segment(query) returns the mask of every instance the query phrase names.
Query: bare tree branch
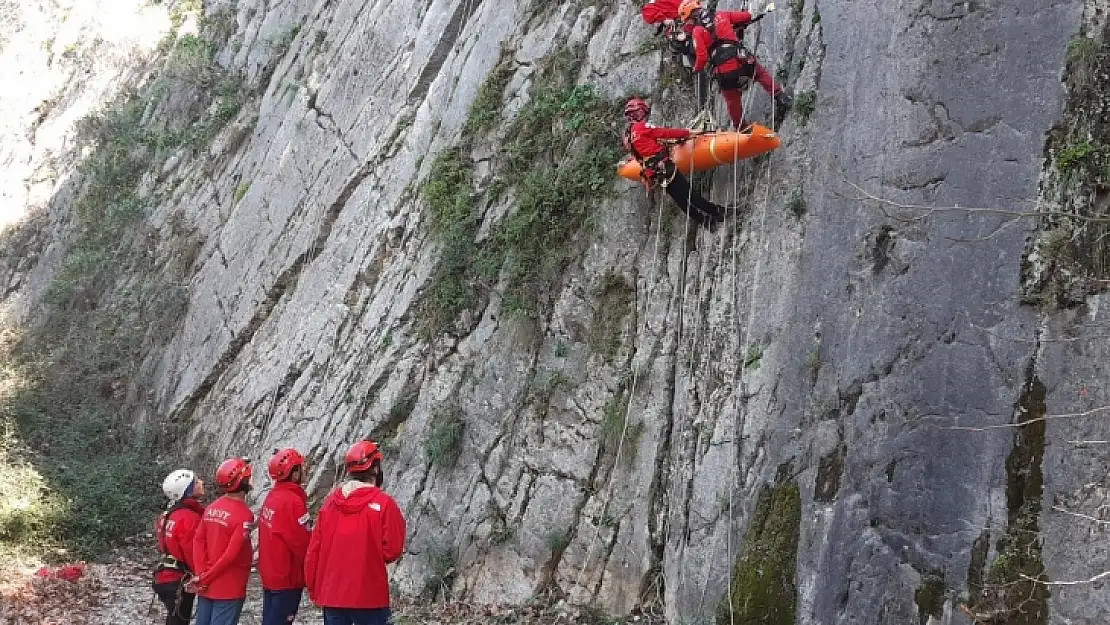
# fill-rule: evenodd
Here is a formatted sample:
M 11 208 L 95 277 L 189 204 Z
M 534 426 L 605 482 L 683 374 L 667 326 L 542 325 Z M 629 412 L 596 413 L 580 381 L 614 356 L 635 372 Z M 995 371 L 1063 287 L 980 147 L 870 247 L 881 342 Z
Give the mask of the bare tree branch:
M 1063 217 L 1098 223 L 1110 223 L 1110 217 L 1091 216 L 1060 211 L 1017 211 L 999 208 L 985 207 L 935 206 L 901 203 L 874 195 L 853 182 L 845 178 L 845 182 L 859 193 L 861 197 L 849 198 L 859 201 L 872 201 L 883 205 L 905 210 L 922 211 L 926 213 L 911 220 L 920 220 L 934 213 L 945 212 L 958 212 L 1003 215 L 1018 218 Z
M 1068 515 L 1102 524 L 1110 525 L 1110 520 L 1105 520 L 1084 514 L 1071 511 L 1060 506 L 1054 505 L 1052 509 Z
M 1071 440 L 1067 443 L 1074 445 L 1091 445 L 1106 444 L 1110 444 L 1110 441 L 1104 440 Z
M 971 431 L 984 431 L 998 429 L 1018 428 L 1043 421 L 1067 419 L 1088 417 L 1105 412 L 1110 412 L 1110 406 L 1100 406 L 1083 412 L 1075 413 L 1048 415 L 1031 419 L 1018 423 L 1009 423 L 975 427 L 971 426 L 946 426 L 938 428 L 944 430 Z
M 1021 577 L 1031 582 L 1047 586 L 1068 586 L 1089 584 L 1097 582 L 1110 577 L 1110 571 L 1105 571 L 1085 580 L 1061 581 L 1052 582 L 1040 580 L 1026 575 L 1022 573 L 1018 573 Z

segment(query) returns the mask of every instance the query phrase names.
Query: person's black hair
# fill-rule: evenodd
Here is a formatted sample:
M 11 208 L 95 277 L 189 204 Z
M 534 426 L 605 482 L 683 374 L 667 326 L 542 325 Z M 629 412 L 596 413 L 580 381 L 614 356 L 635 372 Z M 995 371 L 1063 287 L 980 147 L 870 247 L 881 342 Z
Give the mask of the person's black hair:
M 372 484 L 380 488 L 384 481 L 384 476 L 380 465 L 380 461 L 374 461 L 370 467 L 363 471 L 349 472 L 349 476 L 353 479 L 360 482 Z
M 233 489 L 224 489 L 224 494 L 243 493 L 249 493 L 252 488 L 248 479 L 245 478 L 240 480 L 239 484 Z
M 286 477 L 277 481 L 282 482 L 292 482 L 299 481 L 299 478 L 297 476 L 303 477 L 303 468 L 301 465 L 297 465 L 292 469 Z

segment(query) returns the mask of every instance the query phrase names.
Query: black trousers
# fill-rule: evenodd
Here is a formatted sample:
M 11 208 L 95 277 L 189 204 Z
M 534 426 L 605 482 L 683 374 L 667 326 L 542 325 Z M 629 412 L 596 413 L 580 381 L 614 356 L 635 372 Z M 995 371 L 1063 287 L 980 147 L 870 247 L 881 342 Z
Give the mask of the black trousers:
M 666 188 L 668 195 L 694 220 L 707 227 L 713 222 L 719 222 L 724 219 L 725 209 L 721 206 L 709 201 L 696 191 L 691 189 L 690 182 L 684 175 L 673 163 L 668 161 L 666 165 L 667 169 L 666 176 L 670 181 Z
M 188 625 L 192 617 L 195 595 L 181 590 L 181 582 L 173 582 L 174 583 L 153 584 L 153 590 L 166 608 L 168 614 L 164 625 Z M 180 601 L 178 595 L 180 589 Z

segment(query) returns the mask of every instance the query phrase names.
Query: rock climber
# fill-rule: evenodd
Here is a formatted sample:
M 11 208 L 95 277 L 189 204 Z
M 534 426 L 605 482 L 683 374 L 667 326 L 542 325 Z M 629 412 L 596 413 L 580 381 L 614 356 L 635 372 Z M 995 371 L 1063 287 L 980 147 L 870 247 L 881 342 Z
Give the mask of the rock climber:
M 258 569 L 263 589 L 262 625 L 284 625 L 295 621 L 304 587 L 304 562 L 310 538 L 310 517 L 307 506 L 307 495 L 302 485 L 305 478 L 305 458 L 295 449 L 287 448 L 276 451 L 268 465 L 268 473 L 275 483 L 273 488 L 267 495 L 259 512 Z
M 184 590 L 184 579 L 197 569 L 193 553 L 193 541 L 195 532 L 205 509 L 199 498 L 205 495 L 204 482 L 188 469 L 178 469 L 167 475 L 162 484 L 162 489 L 169 502 L 166 510 L 155 521 L 154 533 L 158 550 L 162 555 L 153 576 L 153 590 L 167 609 L 166 625 L 188 625 L 191 619 L 195 595 Z
M 734 127 L 739 129 L 746 126 L 743 116 L 743 93 L 753 77 L 771 95 L 779 106 L 788 109 L 792 103 L 792 99 L 742 44 L 743 29 L 764 17 L 766 12 L 754 17 L 747 11 L 707 11 L 699 0 L 683 0 L 678 11 L 679 18 L 685 23 L 693 25 L 692 35 L 695 53 L 694 72 L 701 72 L 708 66 L 712 67 Z
M 246 495 L 251 489 L 252 468 L 247 458 L 231 458 L 220 464 L 215 475 L 215 483 L 224 494 L 206 508 L 192 545 L 199 575 L 193 582 L 199 597 L 197 602 L 196 625 L 237 625 L 244 605 L 253 556 L 250 534 L 255 516 L 245 502 Z
M 656 183 L 662 184 L 666 192 L 694 220 L 711 230 L 724 219 L 725 208 L 709 201 L 691 187 L 689 181 L 671 160 L 669 147 L 660 140 L 684 141 L 695 135 L 691 130 L 656 127 L 647 122 L 651 109 L 649 103 L 640 98 L 632 98 L 625 104 L 624 113 L 627 123 L 623 138 L 625 147 L 640 164 L 645 184 L 650 187 Z
M 383 490 L 382 453 L 373 441 L 365 440 L 354 444 L 344 457 L 349 480 L 326 496 L 312 534 L 305 565 L 305 577 L 310 599 L 324 610 L 324 625 L 385 625 L 391 621 L 389 580 L 386 565 L 399 559 L 404 551 L 407 523 L 395 500 Z
M 646 23 L 652 25 L 658 25 L 656 34 L 662 34 L 672 52 L 682 58 L 687 67 L 692 67 L 695 59 L 691 35 L 693 25 L 684 25 L 678 21 L 678 9 L 682 0 L 650 0 L 641 8 L 641 16 Z

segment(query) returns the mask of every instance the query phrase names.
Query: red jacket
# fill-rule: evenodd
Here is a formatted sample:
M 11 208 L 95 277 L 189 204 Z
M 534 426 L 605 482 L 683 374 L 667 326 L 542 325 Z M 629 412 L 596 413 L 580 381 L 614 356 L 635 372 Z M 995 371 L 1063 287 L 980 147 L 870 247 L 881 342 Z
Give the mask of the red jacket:
M 650 0 L 641 10 L 642 17 L 647 24 L 655 24 L 660 23 L 668 19 L 675 20 L 678 18 L 678 9 L 683 0 Z
M 285 590 L 300 589 L 304 587 L 304 562 L 310 538 L 308 524 L 310 519 L 307 507 L 307 496 L 300 484 L 285 481 L 277 483 L 267 496 L 259 513 L 259 552 L 258 569 L 263 588 L 270 590 Z
M 678 140 L 690 138 L 690 130 L 658 127 L 652 125 L 643 120 L 631 124 L 625 134 L 625 148 L 635 156 L 645 160 L 667 149 L 667 147 L 658 140 L 663 139 Z
M 714 18 L 714 24 L 715 38 L 704 26 L 698 25 L 694 27 L 693 32 L 696 59 L 693 71 L 698 72 L 702 71 L 708 62 L 710 48 L 715 40 L 721 40 L 739 43 L 741 40 L 734 27 L 740 27 L 742 32 L 744 28 L 752 22 L 752 14 L 747 11 L 717 11 Z M 725 73 L 739 69 L 743 65 L 739 59 L 730 59 L 716 68 L 716 73 Z
M 389 585 L 386 564 L 396 561 L 403 554 L 406 531 L 405 519 L 393 498 L 376 487 L 356 482 L 349 482 L 328 495 L 319 514 L 312 534 L 305 565 L 305 579 L 310 597 L 319 607 L 369 609 L 390 607 Z
M 200 596 L 214 600 L 244 599 L 253 557 L 250 533 L 254 518 L 253 513 L 244 502 L 225 495 L 217 500 L 206 509 L 194 538 L 193 549 L 197 564 L 196 570 L 199 575 Z
M 187 566 L 190 571 L 196 571 L 193 553 L 193 541 L 195 532 L 205 508 L 197 498 L 186 498 L 168 514 L 164 513 L 155 520 L 154 532 L 159 552 L 172 557 Z M 157 571 L 154 576 L 154 583 L 158 584 L 178 582 L 185 574 L 177 569 L 164 568 Z

